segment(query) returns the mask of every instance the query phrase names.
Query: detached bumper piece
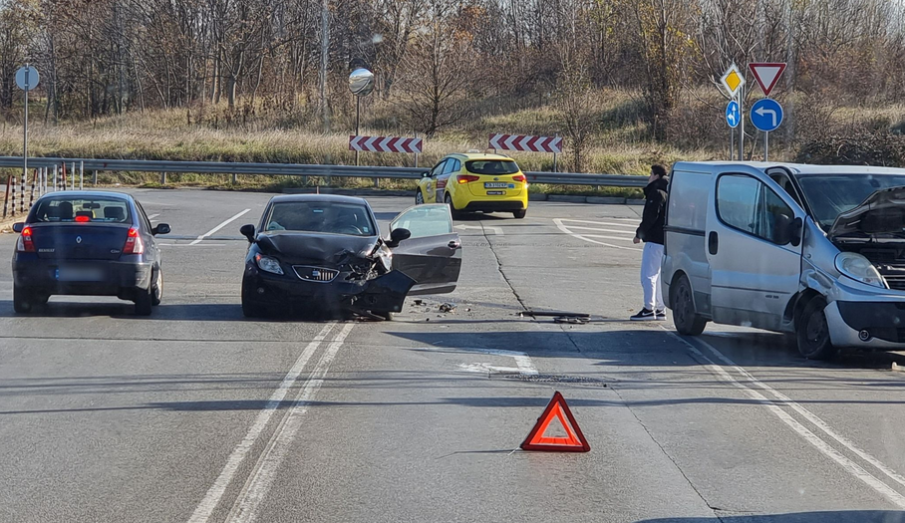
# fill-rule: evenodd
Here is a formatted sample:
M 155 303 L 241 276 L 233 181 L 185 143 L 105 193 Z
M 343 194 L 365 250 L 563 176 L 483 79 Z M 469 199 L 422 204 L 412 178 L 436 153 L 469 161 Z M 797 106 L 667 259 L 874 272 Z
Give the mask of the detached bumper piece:
M 354 297 L 352 303 L 354 312 L 362 311 L 401 312 L 406 297 L 409 291 L 417 282 L 400 271 L 392 271 L 368 282 L 366 289 L 360 294 Z

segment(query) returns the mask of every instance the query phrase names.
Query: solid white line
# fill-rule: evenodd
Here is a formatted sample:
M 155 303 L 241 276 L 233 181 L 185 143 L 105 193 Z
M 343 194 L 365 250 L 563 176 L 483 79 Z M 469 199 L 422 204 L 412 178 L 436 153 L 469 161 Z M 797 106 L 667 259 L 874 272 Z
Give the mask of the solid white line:
M 336 324 L 331 322 L 324 327 L 307 346 L 272 395 L 253 423 L 247 434 L 229 456 L 223 469 L 187 522 L 191 523 L 206 523 L 217 506 L 239 467 L 287 393 L 294 384 L 311 357 Z
M 643 249 L 637 248 L 625 247 L 597 241 L 586 237 L 588 235 L 579 235 L 570 231 L 567 226 L 562 224 L 563 219 L 557 218 L 553 220 L 557 227 L 563 232 L 569 235 L 584 241 L 618 249 L 640 252 Z M 624 240 L 624 238 L 614 238 L 606 237 L 606 239 L 615 239 Z
M 345 325 L 335 339 L 331 341 L 320 360 L 312 371 L 301 392 L 282 421 L 259 459 L 255 470 L 249 478 L 226 519 L 226 523 L 239 522 L 250 522 L 255 520 L 257 511 L 269 490 L 284 459 L 301 425 L 303 415 L 307 412 L 310 402 L 324 382 L 324 377 L 347 336 L 355 324 L 350 323 Z
M 691 343 L 672 332 L 667 333 L 687 346 L 695 354 L 708 363 L 705 367 L 724 381 L 740 389 L 747 395 L 765 407 L 809 443 L 826 456 L 835 461 L 851 474 L 885 497 L 900 509 L 905 509 L 905 497 L 891 487 L 839 452 L 807 428 L 772 401 L 758 392 L 748 387 L 734 378 L 721 366 L 715 363 L 700 351 Z M 722 356 L 723 361 L 731 361 L 705 342 L 696 340 L 706 346 L 713 352 Z M 760 383 L 752 376 L 749 380 L 753 383 Z M 741 369 L 735 365 L 729 363 L 735 369 Z M 742 373 L 750 376 L 746 371 Z
M 237 219 L 251 210 L 252 209 L 245 209 L 228 219 L 218 225 L 206 233 L 200 236 L 190 244 L 194 245 L 202 241 L 206 237 L 211 235 L 215 233 L 233 221 Z
M 159 243 L 158 246 L 185 246 L 202 247 L 219 246 L 223 246 L 227 244 L 219 243 L 203 243 L 205 244 L 195 243 L 199 240 L 196 240 L 189 244 L 179 244 Z
M 627 234 L 630 240 L 634 237 L 634 231 L 621 230 L 598 228 L 587 227 L 573 226 L 570 225 L 566 227 L 570 230 L 583 230 L 592 231 L 613 233 L 618 234 Z
M 589 220 L 573 219 L 563 218 L 562 221 L 566 221 L 583 223 L 600 224 L 606 224 L 605 222 L 593 221 Z M 631 221 L 636 223 L 640 223 L 640 218 L 622 218 L 608 217 L 607 220 Z M 625 224 L 625 226 L 630 226 L 634 227 L 637 225 Z
M 785 395 L 757 379 L 743 368 L 739 366 L 710 344 L 703 340 L 697 340 L 703 345 L 717 358 L 733 368 L 737 372 L 742 375 L 755 386 L 770 393 L 773 397 L 791 408 L 850 451 L 879 470 L 888 477 L 901 485 L 905 487 L 905 478 L 888 467 L 875 457 L 857 447 L 854 443 L 836 432 L 823 420 Z
M 147 216 L 148 220 L 151 221 L 156 221 L 158 220 L 153 220 L 161 214 L 159 213 L 155 213 L 157 214 L 152 214 Z
M 626 224 L 606 222 L 600 222 L 581 220 L 577 220 L 563 219 L 564 222 L 571 221 L 580 223 L 584 223 L 596 225 L 610 226 L 623 227 L 628 228 L 632 233 L 637 228 L 637 224 Z M 586 228 L 586 227 L 575 225 L 567 225 L 568 227 L 573 228 Z

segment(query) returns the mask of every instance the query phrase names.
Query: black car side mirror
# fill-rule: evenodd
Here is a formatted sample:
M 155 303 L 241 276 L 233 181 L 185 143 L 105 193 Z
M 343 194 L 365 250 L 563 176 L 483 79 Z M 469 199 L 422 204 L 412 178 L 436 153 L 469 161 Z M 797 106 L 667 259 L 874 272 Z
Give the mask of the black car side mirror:
M 390 236 L 390 241 L 386 244 L 391 248 L 399 245 L 399 243 L 410 238 L 411 234 L 410 230 L 403 228 L 392 229 Z
M 169 225 L 165 223 L 161 223 L 156 226 L 152 229 L 152 235 L 164 234 L 168 234 L 172 231 Z
M 247 238 L 250 243 L 254 243 L 255 239 L 255 226 L 251 224 L 247 224 L 242 226 L 239 230 L 240 233 Z
M 19 222 L 13 224 L 13 228 L 14 232 L 19 233 L 21 233 L 25 226 L 25 223 L 21 222 Z

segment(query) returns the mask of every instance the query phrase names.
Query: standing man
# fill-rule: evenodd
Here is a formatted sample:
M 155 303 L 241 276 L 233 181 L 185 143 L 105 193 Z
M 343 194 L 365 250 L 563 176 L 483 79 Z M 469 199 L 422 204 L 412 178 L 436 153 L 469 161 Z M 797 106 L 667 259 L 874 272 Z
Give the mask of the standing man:
M 660 279 L 661 269 L 661 261 L 663 254 L 665 216 L 668 197 L 669 180 L 665 167 L 661 165 L 653 165 L 647 186 L 643 190 L 646 199 L 641 223 L 632 242 L 637 244 L 643 241 L 645 243 L 642 256 L 641 271 L 641 281 L 644 297 L 644 308 L 629 319 L 634 321 L 667 320 Z

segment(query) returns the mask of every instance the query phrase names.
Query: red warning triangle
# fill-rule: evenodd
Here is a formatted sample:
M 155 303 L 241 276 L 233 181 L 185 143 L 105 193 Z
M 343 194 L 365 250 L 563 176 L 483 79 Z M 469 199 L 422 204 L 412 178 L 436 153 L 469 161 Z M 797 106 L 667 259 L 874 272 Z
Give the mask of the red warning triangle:
M 524 450 L 574 452 L 588 452 L 590 447 L 572 414 L 563 396 L 557 391 L 531 431 L 520 447 Z M 553 437 L 545 436 L 547 430 L 555 418 L 565 431 L 566 437 Z

